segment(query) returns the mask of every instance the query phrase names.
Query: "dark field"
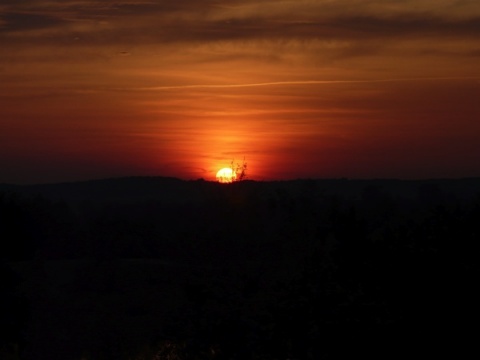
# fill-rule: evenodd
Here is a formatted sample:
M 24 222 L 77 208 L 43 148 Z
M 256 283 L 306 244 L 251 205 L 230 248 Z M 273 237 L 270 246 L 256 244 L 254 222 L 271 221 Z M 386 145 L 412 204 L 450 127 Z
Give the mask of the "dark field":
M 358 357 L 395 358 L 428 358 L 447 354 L 455 358 L 477 351 L 469 325 L 478 326 L 480 225 L 480 179 L 413 181 L 381 180 L 304 180 L 280 182 L 242 182 L 226 185 L 203 181 L 183 181 L 167 178 L 127 178 L 76 183 L 28 186 L 0 185 L 1 359 L 99 360 L 108 359 L 329 359 Z

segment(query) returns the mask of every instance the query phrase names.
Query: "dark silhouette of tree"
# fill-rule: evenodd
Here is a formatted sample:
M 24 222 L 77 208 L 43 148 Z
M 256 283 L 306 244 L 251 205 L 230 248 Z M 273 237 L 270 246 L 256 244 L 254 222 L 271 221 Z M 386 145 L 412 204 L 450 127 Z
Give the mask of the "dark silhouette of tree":
M 246 179 L 247 175 L 247 164 L 244 157 L 242 164 L 236 163 L 236 165 L 233 158 L 230 164 L 230 165 L 232 172 L 235 176 L 234 181 L 241 181 Z

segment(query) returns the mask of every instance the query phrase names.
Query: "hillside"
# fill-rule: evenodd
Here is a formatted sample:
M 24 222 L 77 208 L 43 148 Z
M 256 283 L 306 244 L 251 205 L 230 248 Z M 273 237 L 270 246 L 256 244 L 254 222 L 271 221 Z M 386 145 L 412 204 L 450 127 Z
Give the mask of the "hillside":
M 477 257 L 479 249 L 480 179 L 404 181 L 396 180 L 304 180 L 269 182 L 248 181 L 227 185 L 204 181 L 186 181 L 170 178 L 142 178 L 138 177 L 58 184 L 21 186 L 5 185 L 0 189 L 2 291 L 4 295 L 2 346 L 4 354 L 13 354 L 17 345 L 22 359 L 152 359 L 156 358 L 191 359 L 228 359 L 341 358 L 354 355 L 384 356 L 394 351 L 406 355 L 416 347 L 424 354 L 460 351 L 457 346 L 435 350 L 430 342 L 414 340 L 421 332 L 442 330 L 441 338 L 449 339 L 451 328 L 460 333 L 476 316 L 479 299 L 474 287 L 480 273 Z M 392 325 L 398 330 L 408 331 L 407 341 L 376 333 L 374 339 L 349 328 Z

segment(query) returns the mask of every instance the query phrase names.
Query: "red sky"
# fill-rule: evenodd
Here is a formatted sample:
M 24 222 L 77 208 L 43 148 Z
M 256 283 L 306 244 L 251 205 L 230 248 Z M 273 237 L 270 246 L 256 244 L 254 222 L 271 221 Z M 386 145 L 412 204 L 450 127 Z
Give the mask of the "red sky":
M 267 1 L 239 0 L 129 1 L 69 0 L 4 0 L 0 5 L 0 182 L 25 183 L 68 181 L 131 175 L 173 176 L 185 179 L 214 179 L 216 171 L 234 159 L 247 161 L 249 177 L 255 180 L 346 177 L 353 178 L 419 178 L 480 176 L 480 2 L 473 0 L 393 0 Z

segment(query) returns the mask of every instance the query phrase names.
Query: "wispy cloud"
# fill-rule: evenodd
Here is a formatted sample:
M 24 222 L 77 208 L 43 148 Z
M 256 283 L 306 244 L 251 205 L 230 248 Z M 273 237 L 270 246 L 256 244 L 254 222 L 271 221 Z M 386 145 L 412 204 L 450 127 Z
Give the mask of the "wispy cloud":
M 164 86 L 158 86 L 139 88 L 127 88 L 122 90 L 135 91 L 151 91 L 164 90 L 187 89 L 211 89 L 234 88 L 263 87 L 273 86 L 304 85 L 338 84 L 384 83 L 387 82 L 408 82 L 431 81 L 454 80 L 480 80 L 480 76 L 478 77 L 428 77 L 406 78 L 373 79 L 363 80 L 312 80 L 290 81 L 260 82 L 262 83 L 219 84 L 196 84 L 186 85 Z
M 353 40 L 409 36 L 467 36 L 474 37 L 480 34 L 480 9 L 472 2 L 457 2 L 437 1 L 400 2 L 396 1 L 277 1 L 230 1 L 226 7 L 217 1 L 203 1 L 118 2 L 111 4 L 100 1 L 52 1 L 43 3 L 39 1 L 27 1 L 20 4 L 9 2 L 0 11 L 0 16 L 7 25 L 2 27 L 2 32 L 8 32 L 57 26 L 60 31 L 75 31 L 74 23 L 80 21 L 107 22 L 111 25 L 103 36 L 103 42 L 128 41 L 135 40 L 140 42 L 171 41 L 216 41 L 227 40 L 236 41 L 259 38 L 266 39 L 349 39 Z M 98 30 L 92 27 L 91 32 Z

